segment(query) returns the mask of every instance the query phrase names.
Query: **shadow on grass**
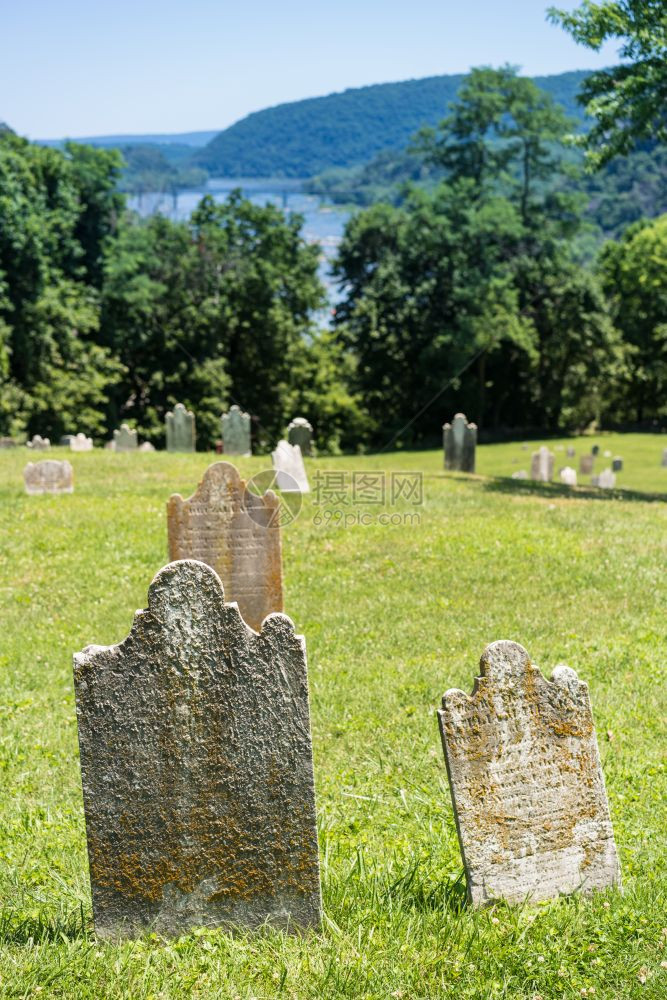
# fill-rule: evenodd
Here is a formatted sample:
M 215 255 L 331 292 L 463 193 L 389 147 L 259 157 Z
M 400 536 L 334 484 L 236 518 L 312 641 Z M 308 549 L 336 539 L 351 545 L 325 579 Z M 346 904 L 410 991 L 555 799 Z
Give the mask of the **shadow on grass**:
M 585 499 L 600 501 L 621 500 L 635 502 L 667 502 L 667 493 L 660 493 L 618 488 L 606 489 L 585 485 L 573 487 L 558 483 L 543 483 L 528 479 L 515 480 L 510 477 L 469 475 L 458 473 L 441 473 L 436 475 L 425 475 L 424 479 L 431 478 L 444 479 L 448 478 L 478 482 L 486 491 L 521 496 L 540 496 L 546 499 L 553 498 L 576 500 Z
M 83 907 L 69 913 L 51 917 L 39 915 L 27 916 L 7 908 L 0 909 L 0 944 L 36 944 L 84 938 L 88 936 L 88 927 Z

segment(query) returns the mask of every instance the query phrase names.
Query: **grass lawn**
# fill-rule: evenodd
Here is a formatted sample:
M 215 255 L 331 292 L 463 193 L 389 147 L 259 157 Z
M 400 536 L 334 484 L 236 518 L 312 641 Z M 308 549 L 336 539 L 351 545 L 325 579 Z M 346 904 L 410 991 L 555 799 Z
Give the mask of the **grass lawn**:
M 166 561 L 166 499 L 175 490 L 189 496 L 214 455 L 51 453 L 71 460 L 76 472 L 72 496 L 28 497 L 22 491 L 27 450 L 0 452 L 0 997 L 131 998 L 439 998 L 667 997 L 667 702 L 666 694 L 667 470 L 659 464 L 667 436 L 606 435 L 574 442 L 579 455 L 595 441 L 626 461 L 615 493 L 511 481 L 511 472 L 530 467 L 530 453 L 540 443 L 481 446 L 476 477 L 443 474 L 441 453 L 431 452 L 308 460 L 311 486 L 318 471 L 352 472 L 422 470 L 425 502 L 417 508 L 404 498 L 386 510 L 401 524 L 380 524 L 380 506 L 341 505 L 350 525 L 324 524 L 313 494 L 283 536 L 286 609 L 307 641 L 325 918 L 321 932 L 300 937 L 272 933 L 236 936 L 207 930 L 165 943 L 152 936 L 119 946 L 97 942 L 92 927 L 72 681 L 72 654 L 89 643 L 112 644 L 124 638 L 154 574 Z M 547 675 L 563 661 L 588 680 L 625 888 L 589 898 L 572 897 L 537 906 L 468 909 L 435 711 L 446 688 L 471 689 L 484 645 L 500 637 L 520 641 Z M 245 477 L 268 467 L 265 457 L 237 460 Z M 351 512 L 370 514 L 371 524 L 351 524 Z M 558 451 L 555 465 L 577 464 Z

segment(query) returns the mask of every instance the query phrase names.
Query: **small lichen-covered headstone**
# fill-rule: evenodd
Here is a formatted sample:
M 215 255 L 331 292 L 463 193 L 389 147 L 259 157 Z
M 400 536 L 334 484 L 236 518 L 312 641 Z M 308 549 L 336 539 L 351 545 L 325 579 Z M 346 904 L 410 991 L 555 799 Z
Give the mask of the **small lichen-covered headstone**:
M 534 480 L 547 483 L 552 481 L 554 473 L 555 455 L 545 446 L 541 446 L 538 450 L 532 454 L 531 465 L 531 478 Z
M 564 485 L 573 486 L 577 486 L 577 475 L 576 470 L 567 466 L 560 470 L 560 480 Z
M 467 879 L 469 900 L 476 906 L 499 898 L 511 902 L 544 900 L 580 889 L 590 891 L 620 884 L 620 874 L 587 686 L 568 666 L 557 666 L 547 681 L 520 644 L 501 640 L 485 648 L 472 696 L 454 688 L 444 694 L 439 720 L 457 828 Z
M 282 564 L 280 523 L 280 500 L 271 490 L 260 497 L 249 491 L 235 467 L 226 462 L 217 462 L 207 469 L 195 493 L 185 501 L 178 493 L 171 496 L 167 505 L 169 556 L 171 560 L 197 559 L 214 568 L 222 580 L 227 601 L 236 601 L 244 621 L 258 632 L 262 622 L 269 614 L 283 611 Z
M 114 430 L 113 434 L 114 450 L 120 452 L 134 451 L 138 449 L 138 434 L 136 430 L 132 429 L 124 422 L 119 429 Z
M 312 456 L 312 448 L 313 428 L 309 421 L 302 417 L 297 417 L 292 420 L 288 426 L 288 434 L 287 439 L 290 444 L 295 445 L 299 445 L 302 455 L 308 457 Z
M 594 463 L 594 455 L 583 455 L 580 457 L 579 472 L 582 475 L 590 475 L 593 473 Z
M 172 411 L 167 412 L 165 418 L 167 450 L 171 452 L 194 452 L 196 445 L 195 417 L 193 412 L 187 410 L 183 404 L 177 403 Z
M 446 470 L 461 471 L 471 473 L 475 473 L 475 455 L 477 439 L 477 428 L 476 424 L 468 422 L 464 414 L 458 412 L 451 423 L 444 423 L 443 429 L 444 466 Z
M 78 433 L 75 435 L 70 437 L 69 444 L 70 450 L 73 452 L 88 452 L 93 450 L 93 440 L 82 433 Z
M 33 450 L 38 451 L 49 450 L 51 446 L 49 438 L 44 438 L 37 434 L 36 433 L 28 443 L 27 441 L 27 447 Z
M 611 489 L 615 487 L 616 483 L 616 477 L 611 469 L 605 469 L 598 476 L 593 476 L 591 482 L 593 486 L 605 489 Z
M 196 560 L 170 563 L 157 574 L 149 589 L 147 609 L 136 614 L 129 636 L 114 647 L 89 646 L 73 658 L 82 779 L 95 929 L 99 937 L 120 938 L 150 930 L 167 936 L 184 934 L 197 926 L 312 928 L 320 923 L 321 905 L 305 644 L 286 615 L 270 615 L 258 636 L 245 625 L 235 604 L 225 604 L 221 580 L 211 568 Z
M 299 445 L 290 445 L 286 440 L 281 440 L 272 454 L 273 467 L 276 472 L 275 484 L 277 488 L 285 492 L 297 492 L 306 493 L 310 492 L 307 476 Z
M 24 470 L 24 481 L 26 493 L 30 495 L 72 493 L 73 489 L 73 469 L 69 461 L 62 461 L 47 459 L 35 463 L 29 462 Z
M 230 455 L 251 456 L 251 418 L 249 414 L 242 411 L 238 405 L 233 404 L 228 413 L 223 414 L 221 418 L 223 445 L 224 454 Z
M 612 461 L 612 472 L 618 472 L 623 470 L 623 460 L 620 456 L 615 456 Z

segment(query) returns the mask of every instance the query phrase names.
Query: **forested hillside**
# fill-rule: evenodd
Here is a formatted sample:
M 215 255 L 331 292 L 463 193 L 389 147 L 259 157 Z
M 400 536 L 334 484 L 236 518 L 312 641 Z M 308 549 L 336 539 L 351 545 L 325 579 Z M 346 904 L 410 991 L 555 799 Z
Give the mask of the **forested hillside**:
M 435 77 L 351 89 L 326 96 L 280 105 L 251 114 L 222 132 L 207 145 L 193 154 L 192 162 L 216 176 L 237 177 L 277 176 L 292 177 L 309 177 L 334 167 L 348 167 L 365 163 L 382 150 L 401 150 L 416 131 L 425 125 L 434 125 L 442 119 L 465 77 L 461 75 L 444 75 Z M 576 95 L 587 72 L 578 71 L 534 79 L 571 115 L 583 122 L 583 113 L 576 103 Z

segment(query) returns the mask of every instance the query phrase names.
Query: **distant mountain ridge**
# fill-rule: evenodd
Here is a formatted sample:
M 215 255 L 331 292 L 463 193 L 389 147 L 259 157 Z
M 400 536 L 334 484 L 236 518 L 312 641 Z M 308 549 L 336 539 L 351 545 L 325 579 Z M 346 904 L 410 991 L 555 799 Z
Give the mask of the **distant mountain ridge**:
M 148 145 L 183 145 L 195 147 L 203 147 L 219 134 L 219 130 L 207 130 L 182 133 L 152 134 L 124 134 L 104 136 L 73 137 L 71 141 L 82 144 L 107 147 L 114 147 Z M 62 147 L 68 138 L 60 139 L 39 139 L 35 140 L 39 145 L 57 147 Z
M 436 124 L 448 113 L 448 103 L 454 100 L 465 73 L 374 85 L 275 106 L 251 114 L 226 129 L 193 154 L 192 163 L 204 168 L 213 176 L 234 177 L 311 177 L 331 168 L 355 166 L 367 162 L 383 150 L 402 150 L 419 127 Z M 534 81 L 563 106 L 568 114 L 583 123 L 584 113 L 575 100 L 580 84 L 590 71 L 580 70 L 551 76 L 533 77 Z

